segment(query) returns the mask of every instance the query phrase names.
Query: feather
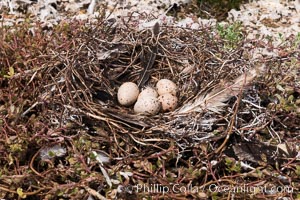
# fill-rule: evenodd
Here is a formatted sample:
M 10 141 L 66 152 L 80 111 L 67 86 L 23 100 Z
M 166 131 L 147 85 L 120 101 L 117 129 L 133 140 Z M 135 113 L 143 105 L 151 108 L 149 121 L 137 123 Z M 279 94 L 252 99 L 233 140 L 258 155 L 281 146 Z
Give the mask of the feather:
M 153 36 L 158 36 L 158 35 L 160 31 L 160 26 L 158 22 L 156 22 L 153 27 L 152 32 L 153 32 Z
M 147 82 L 150 77 L 151 70 L 155 62 L 157 54 L 157 49 L 158 49 L 157 45 L 153 45 L 155 46 L 152 46 L 151 50 L 146 52 L 143 52 L 142 57 L 142 67 L 144 68 L 140 75 L 140 80 L 138 84 L 139 89 L 140 88 L 143 87 L 146 82 Z M 145 49 L 144 51 L 146 51 Z
M 180 114 L 192 112 L 202 112 L 205 110 L 209 110 L 214 112 L 219 113 L 226 104 L 225 102 L 231 98 L 233 96 L 234 96 L 238 95 L 241 90 L 246 86 L 249 85 L 258 74 L 264 67 L 260 67 L 262 68 L 256 69 L 254 68 L 245 73 L 241 75 L 233 81 L 233 83 L 226 87 L 225 86 L 215 87 L 219 89 L 217 89 L 205 94 L 203 94 L 197 97 L 193 102 L 191 101 L 189 102 L 178 110 L 178 114 Z
M 139 89 L 140 88 L 143 87 L 145 83 L 149 80 L 151 71 L 151 69 L 153 66 L 155 62 L 157 54 L 158 48 L 157 41 L 160 30 L 160 27 L 158 22 L 156 22 L 153 27 L 152 32 L 152 39 L 156 40 L 154 44 L 150 47 L 150 51 L 146 52 L 146 50 L 143 50 L 142 59 L 142 67 L 144 68 L 140 75 L 140 80 L 138 84 Z

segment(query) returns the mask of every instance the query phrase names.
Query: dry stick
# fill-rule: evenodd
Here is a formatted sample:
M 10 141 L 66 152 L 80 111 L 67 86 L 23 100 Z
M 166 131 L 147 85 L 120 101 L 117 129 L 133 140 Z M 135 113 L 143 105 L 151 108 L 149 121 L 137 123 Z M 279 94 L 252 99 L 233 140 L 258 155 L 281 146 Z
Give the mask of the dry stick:
M 221 145 L 215 152 L 217 154 L 219 154 L 223 149 L 224 148 L 233 132 L 234 122 L 235 121 L 239 106 L 240 102 L 241 102 L 243 87 L 241 87 L 239 96 L 236 104 L 235 111 L 234 110 L 233 116 L 230 122 L 229 130 L 228 131 L 225 139 Z M 245 79 L 244 83 L 246 81 L 246 77 Z
M 16 78 L 17 78 L 28 75 L 29 74 L 33 74 L 30 81 L 26 84 L 29 84 L 35 76 L 38 71 L 47 67 L 47 65 L 41 67 L 28 70 L 24 70 L 26 71 L 20 73 L 16 73 L 11 77 Z
M 43 190 L 50 189 L 52 188 L 40 188 L 40 189 L 30 192 L 23 192 L 23 195 L 29 196 L 37 194 L 41 192 Z M 18 192 L 13 190 L 11 190 L 1 185 L 0 186 L 0 191 L 4 191 L 15 194 L 18 194 Z
M 36 152 L 32 158 L 30 162 L 30 165 L 29 166 L 32 171 L 37 175 L 41 177 L 44 177 L 38 172 L 37 172 L 33 166 L 33 163 L 36 157 L 39 155 L 40 151 L 40 150 Z
M 105 197 L 100 194 L 95 190 L 87 186 L 84 186 L 84 189 L 90 194 L 100 200 L 107 200 Z
M 64 105 L 64 107 L 70 109 L 71 111 L 80 112 L 86 114 L 88 116 L 98 120 L 107 121 L 107 118 L 95 115 L 91 113 L 87 112 L 84 111 L 78 108 L 76 108 L 72 106 L 68 105 Z
M 148 143 L 150 144 L 147 144 L 141 141 L 146 141 L 144 140 L 139 140 L 135 138 L 132 134 L 128 133 L 131 138 L 137 143 L 145 146 L 151 146 L 161 150 L 166 150 L 154 144 Z M 156 141 L 158 140 L 154 140 L 152 141 Z M 164 141 L 168 141 L 170 140 L 166 140 Z M 158 141 L 163 141 L 161 140 L 160 140 Z

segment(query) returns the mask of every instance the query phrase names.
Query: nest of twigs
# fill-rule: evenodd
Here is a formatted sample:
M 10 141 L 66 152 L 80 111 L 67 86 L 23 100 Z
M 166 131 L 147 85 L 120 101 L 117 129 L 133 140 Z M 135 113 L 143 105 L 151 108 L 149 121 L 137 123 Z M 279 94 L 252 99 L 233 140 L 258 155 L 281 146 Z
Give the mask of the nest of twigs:
M 276 71 L 294 52 L 279 58 L 267 58 L 263 60 L 251 60 L 251 48 L 259 43 L 241 39 L 232 46 L 218 34 L 214 27 L 205 27 L 195 30 L 163 26 L 139 30 L 134 19 L 121 23 L 101 18 L 92 23 L 77 21 L 70 23 L 62 23 L 51 30 L 45 30 L 38 26 L 33 31 L 29 24 L 22 24 L 13 31 L 1 28 L 3 41 L 0 47 L 1 85 L 0 101 L 2 145 L 0 162 L 4 166 L 3 171 L 1 198 L 25 197 L 32 199 L 55 199 L 59 196 L 63 198 L 83 199 L 91 195 L 96 198 L 121 199 L 140 199 L 144 197 L 167 198 L 205 198 L 212 195 L 224 196 L 222 192 L 209 191 L 209 184 L 217 184 L 225 175 L 232 185 L 238 185 L 240 181 L 250 183 L 258 178 L 255 174 L 247 174 L 248 181 L 241 176 L 235 175 L 237 165 L 225 158 L 236 155 L 222 153 L 230 144 L 243 142 L 242 137 L 251 140 L 260 139 L 276 143 L 285 137 L 283 132 L 276 135 L 282 126 L 273 124 L 273 113 L 266 108 L 272 101 L 268 96 L 274 91 L 267 81 L 277 79 L 280 73 Z M 116 96 L 118 87 L 123 83 L 129 81 L 138 83 L 141 88 L 148 85 L 153 86 L 160 78 L 167 78 L 174 81 L 179 87 L 179 107 L 174 111 L 151 116 L 136 115 L 131 107 L 125 107 L 118 104 Z M 211 103 L 203 102 L 200 107 L 181 113 L 183 107 L 211 94 L 219 95 L 220 89 L 229 87 L 239 79 L 245 81 L 236 89 L 231 89 L 231 95 L 220 95 L 220 102 Z M 246 81 L 247 72 L 263 64 L 269 76 L 253 76 L 250 81 Z M 173 189 L 165 193 L 158 189 L 177 184 L 187 190 L 192 186 L 200 189 L 196 191 L 179 192 Z M 44 149 L 56 145 L 63 150 L 63 155 L 41 156 L 41 152 L 50 153 Z M 287 129 L 286 134 L 293 135 L 300 129 L 296 124 L 300 117 L 296 115 L 289 115 L 296 122 Z M 140 184 L 157 191 L 137 191 L 132 187 Z M 245 151 L 237 151 L 237 146 L 233 148 L 239 159 L 247 157 Z M 96 152 L 110 160 L 106 162 L 97 160 Z M 288 153 L 279 151 L 278 155 L 283 163 L 288 160 L 283 157 Z M 267 159 L 265 163 L 275 166 L 277 158 Z M 294 85 L 294 95 L 299 98 L 299 89 Z M 276 134 L 270 136 L 268 127 L 272 127 Z M 260 164 L 254 159 L 247 159 L 255 165 Z M 255 147 L 266 148 L 259 143 Z M 261 132 L 263 136 L 255 136 Z M 292 112 L 281 110 L 282 113 Z M 289 170 L 294 173 L 294 168 Z M 268 194 L 260 194 L 264 197 Z

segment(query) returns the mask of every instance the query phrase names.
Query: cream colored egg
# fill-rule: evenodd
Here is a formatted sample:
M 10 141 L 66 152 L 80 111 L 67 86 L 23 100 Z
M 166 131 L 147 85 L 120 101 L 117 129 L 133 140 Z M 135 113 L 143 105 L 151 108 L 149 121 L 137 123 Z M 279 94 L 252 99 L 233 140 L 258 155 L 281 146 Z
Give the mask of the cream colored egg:
M 157 92 L 154 88 L 150 87 L 146 87 L 146 88 L 142 90 L 138 97 L 139 98 L 145 97 L 146 96 L 150 96 L 158 98 L 156 97 L 158 97 L 158 93 Z
M 138 99 L 134 106 L 134 112 L 137 113 L 148 115 L 154 115 L 158 113 L 160 111 L 161 105 L 158 99 L 158 98 L 151 96 L 143 96 L 142 98 L 138 98 Z
M 160 98 L 158 98 L 161 103 L 162 109 L 165 113 L 167 111 L 171 111 L 175 110 L 178 104 L 178 100 L 177 97 L 172 95 L 173 94 L 167 93 L 165 94 L 164 94 L 160 96 L 158 97 Z
M 158 81 L 156 85 L 158 94 L 161 95 L 168 93 L 172 94 L 172 95 L 176 96 L 177 92 L 177 88 L 176 84 L 172 81 L 168 79 L 162 79 Z
M 139 93 L 139 89 L 137 85 L 135 83 L 131 82 L 124 82 L 120 87 L 117 94 L 118 100 L 120 104 L 125 106 L 129 106 L 135 103 L 138 97 Z

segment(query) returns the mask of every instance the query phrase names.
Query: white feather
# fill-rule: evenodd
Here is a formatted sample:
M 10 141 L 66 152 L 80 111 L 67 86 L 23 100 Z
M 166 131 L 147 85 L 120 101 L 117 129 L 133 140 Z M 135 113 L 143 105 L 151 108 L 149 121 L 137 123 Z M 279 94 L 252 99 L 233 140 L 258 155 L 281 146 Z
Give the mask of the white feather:
M 225 86 L 215 87 L 218 88 L 210 92 L 205 94 L 201 94 L 193 101 L 189 102 L 180 109 L 178 110 L 178 114 L 180 114 L 192 112 L 202 112 L 206 110 L 209 110 L 218 113 L 222 110 L 224 106 L 226 106 L 225 102 L 230 98 L 239 94 L 240 91 L 253 80 L 264 67 L 263 65 L 262 67 L 258 69 L 254 68 L 245 73 L 241 75 L 233 81 L 233 83 L 226 87 Z

